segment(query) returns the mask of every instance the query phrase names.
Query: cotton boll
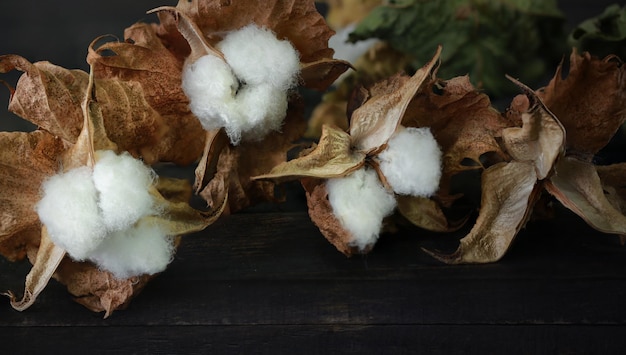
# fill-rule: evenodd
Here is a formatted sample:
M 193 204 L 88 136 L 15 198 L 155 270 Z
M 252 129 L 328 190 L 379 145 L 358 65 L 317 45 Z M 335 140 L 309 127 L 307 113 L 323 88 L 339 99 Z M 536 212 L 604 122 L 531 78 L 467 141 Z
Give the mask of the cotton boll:
M 148 189 L 155 179 L 154 171 L 127 153 L 118 155 L 111 151 L 98 151 L 96 163 L 93 170 L 93 179 L 95 186 L 99 193 L 99 205 L 104 223 L 110 232 L 127 229 L 142 217 L 154 213 L 154 201 Z
M 280 90 L 286 91 L 294 86 L 297 82 L 300 65 L 298 52 L 289 41 L 277 39 L 275 35 L 271 30 L 257 27 L 254 23 L 238 30 L 231 32 L 218 44 L 218 48 L 224 55 L 228 63 L 237 77 L 248 85 L 256 85 L 267 83 Z
M 395 193 L 406 195 L 429 197 L 437 191 L 441 174 L 441 158 L 442 154 L 437 142 L 428 128 L 409 128 L 399 127 L 398 131 L 389 139 L 387 148 L 379 154 L 380 168 Z
M 100 268 L 111 272 L 116 278 L 124 279 L 145 274 L 149 275 L 163 271 L 171 261 L 175 250 L 172 238 L 166 235 L 163 230 L 155 226 L 147 224 L 140 224 L 133 228 L 111 234 L 88 258 Z
M 43 183 L 43 197 L 35 207 L 42 223 L 47 227 L 50 237 L 54 244 L 66 250 L 73 259 L 84 260 L 102 241 L 106 237 L 107 231 L 99 212 L 98 201 L 98 194 L 92 179 L 91 170 L 87 167 L 81 167 L 52 177 Z
M 232 106 L 236 92 L 239 86 L 238 81 L 227 63 L 225 63 L 222 59 L 212 55 L 206 55 L 198 59 L 192 63 L 186 63 L 183 69 L 182 80 L 182 87 L 183 91 L 190 100 L 190 109 L 198 118 L 204 129 L 211 130 L 227 126 L 232 114 Z
M 241 115 L 241 117 L 246 117 L 242 120 L 241 129 L 243 136 L 247 140 L 261 140 L 271 131 L 276 131 L 280 129 L 284 118 L 285 118 L 288 105 L 287 93 L 272 87 L 268 83 L 255 86 L 245 86 L 239 93 L 237 97 L 237 101 Z
M 395 196 L 383 187 L 375 171 L 370 169 L 360 169 L 345 177 L 329 179 L 326 184 L 329 200 L 334 214 L 344 227 L 353 235 L 354 239 L 351 244 L 363 250 L 375 243 L 378 238 L 382 225 L 383 218 L 391 214 L 396 206 Z

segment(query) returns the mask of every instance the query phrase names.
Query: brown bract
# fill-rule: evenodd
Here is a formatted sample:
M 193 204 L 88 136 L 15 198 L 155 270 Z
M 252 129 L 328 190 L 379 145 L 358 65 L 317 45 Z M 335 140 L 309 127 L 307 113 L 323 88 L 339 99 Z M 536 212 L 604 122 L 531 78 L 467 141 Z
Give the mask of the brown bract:
M 606 145 L 626 118 L 626 68 L 621 60 L 614 56 L 609 56 L 603 59 L 594 58 L 586 52 L 579 56 L 574 49 L 569 59 L 569 70 L 564 78 L 563 63 L 559 66 L 553 78 L 545 88 L 538 90 L 538 94 L 567 130 L 567 150 L 572 154 L 584 154 L 590 157 Z
M 134 104 L 130 99 L 126 107 L 120 104 L 123 98 L 110 97 L 111 105 L 121 112 L 116 115 L 106 115 L 108 121 L 116 118 L 121 122 L 146 122 L 138 125 L 132 135 L 120 130 L 114 131 L 108 130 L 111 139 L 124 147 L 136 155 L 141 156 L 146 162 L 169 161 L 184 165 L 198 161 L 204 146 L 204 134 L 200 124 L 188 107 L 189 102 L 181 87 L 183 61 L 175 50 L 184 44 L 165 42 L 157 33 L 164 33 L 168 27 L 137 23 L 126 29 L 124 33 L 125 42 L 109 42 L 95 48 L 96 41 L 90 46 L 87 61 L 92 65 L 96 80 L 106 81 L 141 91 L 141 95 L 127 96 L 141 98 L 143 102 Z M 142 137 L 147 141 L 142 145 L 123 144 L 119 142 L 134 136 Z M 109 100 L 96 96 L 105 111 Z M 134 117 L 122 117 L 123 109 Z

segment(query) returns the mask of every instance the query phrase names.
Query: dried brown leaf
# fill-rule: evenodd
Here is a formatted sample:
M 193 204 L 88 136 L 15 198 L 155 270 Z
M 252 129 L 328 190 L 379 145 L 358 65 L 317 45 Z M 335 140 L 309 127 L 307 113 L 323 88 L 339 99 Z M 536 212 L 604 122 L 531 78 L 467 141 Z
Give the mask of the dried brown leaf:
M 601 60 L 593 57 L 587 52 L 580 55 L 573 51 L 570 57 L 567 77 L 563 78 L 563 65 L 559 66 L 548 86 L 537 92 L 545 104 L 561 122 L 567 132 L 567 149 L 579 153 L 592 155 L 605 146 L 626 118 L 626 68 L 618 58 L 610 56 Z
M 492 166 L 484 171 L 482 175 L 482 204 L 477 221 L 468 235 L 461 239 L 459 248 L 452 254 L 448 255 L 427 251 L 431 255 L 443 262 L 451 264 L 466 263 L 484 263 L 498 261 L 506 252 L 517 233 L 524 225 L 528 217 L 529 212 L 539 190 L 535 168 L 531 162 L 521 162 L 513 161 L 508 163 L 504 162 Z
M 117 279 L 110 273 L 99 269 L 91 263 L 83 262 L 76 262 L 66 258 L 61 263 L 57 269 L 54 278 L 61 283 L 67 286 L 68 292 L 75 297 L 75 301 L 81 304 L 93 312 L 105 312 L 104 318 L 109 317 L 113 311 L 126 308 L 130 302 L 145 286 L 154 276 L 144 275 L 127 279 Z
M 5 294 L 11 299 L 11 306 L 18 311 L 23 311 L 30 307 L 35 301 L 37 297 L 43 290 L 54 273 L 62 259 L 64 258 L 66 253 L 64 249 L 56 246 L 50 239 L 46 229 L 44 226 L 41 231 L 41 240 L 33 266 L 26 277 L 24 294 L 19 301 L 12 292 L 9 291 Z
M 606 197 L 599 177 L 594 166 L 590 163 L 569 156 L 559 160 L 555 173 L 546 184 L 546 190 L 553 195 L 566 207 L 578 215 L 594 228 L 605 233 L 626 235 L 626 217 L 612 205 Z
M 550 174 L 557 159 L 564 152 L 565 140 L 565 130 L 556 117 L 550 112 L 536 95 L 529 88 L 518 82 L 516 82 L 525 92 L 530 101 L 530 107 L 527 112 L 521 113 L 522 127 L 509 127 L 502 130 L 502 137 L 504 145 L 511 157 L 517 161 L 529 161 L 534 163 L 537 173 L 537 178 L 541 180 L 545 178 Z
M 596 166 L 596 170 L 604 188 L 607 193 L 607 197 L 610 201 L 617 209 L 621 210 L 623 214 L 626 214 L 626 184 L 623 179 L 626 175 L 626 163 L 618 163 L 605 166 Z
M 269 173 L 255 177 L 255 179 L 272 179 L 276 181 L 281 181 L 297 179 L 305 177 L 324 179 L 331 178 L 343 177 L 361 167 L 365 162 L 366 154 L 353 150 L 351 138 L 347 133 L 340 129 L 330 126 L 323 126 L 322 135 L 318 145 L 308 154 L 303 156 L 275 166 Z
M 439 203 L 434 200 L 424 197 L 404 195 L 396 195 L 397 205 L 397 211 L 404 217 L 414 225 L 427 230 L 437 232 L 451 232 L 457 230 L 465 224 L 467 218 L 462 218 L 461 220 L 451 223 L 442 210 Z
M 333 50 L 328 47 L 328 39 L 335 33 L 327 25 L 323 17 L 317 11 L 313 0 L 273 0 L 253 2 L 247 1 L 193 0 L 179 0 L 176 9 L 180 12 L 186 14 L 198 27 L 206 37 L 209 43 L 213 45 L 221 40 L 221 36 L 227 32 L 241 28 L 251 23 L 273 30 L 279 39 L 288 39 L 300 53 L 301 62 L 310 63 L 326 58 L 332 58 Z
M 306 192 L 308 211 L 310 218 L 327 240 L 347 257 L 357 253 L 367 253 L 367 249 L 359 252 L 358 248 L 350 245 L 354 238 L 341 224 L 341 223 L 334 215 L 332 207 L 328 198 L 328 194 L 324 180 L 308 178 L 303 178 L 301 182 Z
M 386 94 L 372 97 L 352 113 L 350 125 L 350 135 L 356 148 L 367 153 L 372 152 L 377 150 L 386 143 L 394 132 L 404 116 L 406 110 L 415 95 L 425 82 L 428 82 L 436 68 L 441 50 L 440 46 L 432 59 L 418 71 L 398 89 Z
M 97 85 L 106 90 L 99 90 L 96 95 L 107 120 L 107 130 L 110 138 L 126 150 L 150 163 L 158 161 L 169 161 L 184 165 L 195 162 L 201 155 L 204 144 L 204 133 L 199 122 L 189 109 L 189 101 L 181 88 L 183 59 L 165 43 L 157 32 L 162 28 L 139 23 L 125 29 L 125 42 L 109 42 L 95 48 L 96 40 L 89 48 L 88 61 L 92 66 Z
M 60 164 L 60 157 L 65 148 L 61 139 L 57 138 L 45 131 L 38 130 L 30 133 L 20 132 L 0 132 L 0 253 L 10 260 L 19 260 L 25 256 L 26 248 L 39 243 L 40 231 L 39 219 L 33 207 L 40 198 L 40 186 L 45 179 L 58 171 Z
M 81 104 L 83 101 L 88 80 L 88 74 L 80 70 L 68 70 L 47 62 L 30 63 L 25 58 L 15 55 L 0 56 L 0 73 L 6 73 L 13 70 L 17 70 L 27 73 L 19 78 L 15 91 L 11 96 L 9 104 L 10 111 L 58 137 L 73 143 L 81 130 L 83 119 Z
M 303 86 L 320 91 L 326 90 L 339 76 L 352 67 L 352 66 L 349 62 L 341 60 L 325 58 L 317 61 L 301 64 L 301 71 L 300 76 Z

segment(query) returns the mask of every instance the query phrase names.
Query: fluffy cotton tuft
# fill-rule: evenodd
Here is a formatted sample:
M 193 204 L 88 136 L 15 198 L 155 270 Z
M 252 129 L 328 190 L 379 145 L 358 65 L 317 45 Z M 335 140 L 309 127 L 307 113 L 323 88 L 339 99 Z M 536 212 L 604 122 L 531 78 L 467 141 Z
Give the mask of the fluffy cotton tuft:
M 377 155 L 380 162 L 380 168 L 390 185 L 397 194 L 429 197 L 437 191 L 441 174 L 441 158 L 442 154 L 437 142 L 428 128 L 409 128 L 399 127 L 398 131 L 389 139 L 387 148 Z
M 98 159 L 93 171 L 93 179 L 95 186 L 99 193 L 99 204 L 104 222 L 110 232 L 127 229 L 143 216 L 153 214 L 154 203 L 153 198 L 150 194 L 148 188 L 153 184 L 155 177 L 154 171 L 138 160 L 126 153 L 117 156 L 113 151 L 98 151 Z
M 42 222 L 46 227 L 53 243 L 66 250 L 73 259 L 83 260 L 103 241 L 107 234 L 107 229 L 100 215 L 97 197 L 97 191 L 91 177 L 91 170 L 87 167 L 81 167 L 52 177 L 42 184 L 43 197 L 36 206 L 36 210 Z
M 100 268 L 110 271 L 118 278 L 126 278 L 143 274 L 151 274 L 162 271 L 171 260 L 174 250 L 171 238 L 157 226 L 151 226 L 138 223 L 143 217 L 157 214 L 153 198 L 149 192 L 149 188 L 156 177 L 155 172 L 140 161 L 133 158 L 127 153 L 117 155 L 111 151 L 96 151 L 97 160 L 93 170 L 87 167 L 80 167 L 52 177 L 43 183 L 43 196 L 35 208 L 42 222 L 48 229 L 52 241 L 67 252 L 75 260 L 89 260 L 95 262 Z
M 172 237 L 167 236 L 165 232 L 156 226 L 140 224 L 133 228 L 125 231 L 113 233 L 89 256 L 89 260 L 93 262 L 100 268 L 110 272 L 119 279 L 123 279 L 144 274 L 152 274 L 163 271 L 171 261 L 175 250 Z
M 190 101 L 190 110 L 199 118 L 200 122 L 205 130 L 210 130 L 238 125 L 231 123 L 231 109 L 235 104 L 235 95 L 239 86 L 237 79 L 232 72 L 229 66 L 220 58 L 210 55 L 206 55 L 198 59 L 194 62 L 185 64 L 182 79 L 182 89 Z
M 383 218 L 391 214 L 396 206 L 395 196 L 383 187 L 375 171 L 370 169 L 360 169 L 345 177 L 329 179 L 326 184 L 329 200 L 336 218 L 341 222 L 342 226 L 352 234 L 354 238 L 351 244 L 363 250 L 375 243 L 378 238 L 382 225 Z
M 218 44 L 227 61 L 212 55 L 204 56 L 192 63 L 186 63 L 183 70 L 182 87 L 190 102 L 190 108 L 207 131 L 224 127 L 232 143 L 236 145 L 243 139 L 250 140 L 260 140 L 272 130 L 279 130 L 286 115 L 288 96 L 288 91 L 296 85 L 300 66 L 298 53 L 288 41 L 279 41 L 270 30 L 260 28 L 254 25 L 249 25 L 241 29 L 230 33 Z
M 236 31 L 229 33 L 217 46 L 224 56 L 237 78 L 249 85 L 269 84 L 279 90 L 286 91 L 293 87 L 297 82 L 300 65 L 298 52 L 289 41 L 277 39 L 275 34 L 270 30 L 251 24 Z

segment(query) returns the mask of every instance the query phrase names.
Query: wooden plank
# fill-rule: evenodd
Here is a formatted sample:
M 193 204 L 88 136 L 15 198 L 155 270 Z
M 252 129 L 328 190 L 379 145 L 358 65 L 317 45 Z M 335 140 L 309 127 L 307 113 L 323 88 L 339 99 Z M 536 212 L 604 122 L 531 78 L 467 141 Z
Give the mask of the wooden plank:
M 208 326 L 96 327 L 19 328 L 1 329 L 0 339 L 10 341 L 10 349 L 20 354 L 36 354 L 56 352 L 67 354 L 118 354 L 122 353 L 145 354 L 287 354 L 295 353 L 322 354 L 340 353 L 345 354 L 453 354 L 457 353 L 482 354 L 548 354 L 621 353 L 626 343 L 623 336 L 625 328 L 606 326 L 588 326 L 574 327 L 555 325 L 517 326 L 464 326 L 450 325 L 402 326 L 392 325 L 370 326 L 337 326 L 329 325 L 307 326 L 280 326 L 259 325 L 255 326 Z

